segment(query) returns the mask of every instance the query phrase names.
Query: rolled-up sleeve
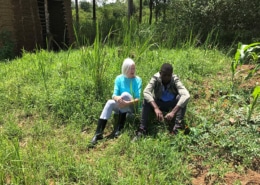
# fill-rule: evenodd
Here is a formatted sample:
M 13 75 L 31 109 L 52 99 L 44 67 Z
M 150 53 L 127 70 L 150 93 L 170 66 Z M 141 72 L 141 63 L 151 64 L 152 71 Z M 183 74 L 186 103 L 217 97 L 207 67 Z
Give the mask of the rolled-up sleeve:
M 180 96 L 180 98 L 177 104 L 178 106 L 182 107 L 182 108 L 186 106 L 190 98 L 190 96 L 189 92 L 179 79 L 180 78 L 176 77 L 174 79 L 175 85 L 177 89 L 178 93 Z
M 154 101 L 153 95 L 154 85 L 155 87 L 156 78 L 154 75 L 150 80 L 146 87 L 145 88 L 143 93 L 144 97 L 144 99 L 148 102 L 150 102 Z

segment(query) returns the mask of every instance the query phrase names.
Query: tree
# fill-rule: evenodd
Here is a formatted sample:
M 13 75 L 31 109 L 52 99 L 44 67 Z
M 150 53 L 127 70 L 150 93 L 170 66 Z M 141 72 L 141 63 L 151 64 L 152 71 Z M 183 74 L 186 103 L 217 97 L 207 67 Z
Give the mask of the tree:
M 97 20 L 96 19 L 96 0 L 93 0 L 93 21 Z
M 133 14 L 133 10 L 134 8 L 133 7 L 134 3 L 133 5 L 133 0 L 128 0 L 128 19 L 130 22 L 130 19 Z
M 165 22 L 166 18 L 166 13 L 167 1 L 165 0 L 162 1 L 164 2 L 163 9 L 163 19 Z
M 143 22 L 142 21 L 142 6 L 143 2 L 144 1 L 140 0 L 140 4 L 139 13 L 139 23 Z
M 149 5 L 150 12 L 149 21 L 150 26 L 152 22 L 152 14 L 153 10 L 152 12 L 153 6 L 153 0 L 150 0 Z
M 77 27 L 79 24 L 79 15 L 78 11 L 79 13 L 78 0 L 75 0 L 75 4 L 76 18 L 76 23 Z
M 91 12 L 91 4 L 89 2 L 83 1 L 81 2 L 80 3 L 80 8 L 86 12 Z

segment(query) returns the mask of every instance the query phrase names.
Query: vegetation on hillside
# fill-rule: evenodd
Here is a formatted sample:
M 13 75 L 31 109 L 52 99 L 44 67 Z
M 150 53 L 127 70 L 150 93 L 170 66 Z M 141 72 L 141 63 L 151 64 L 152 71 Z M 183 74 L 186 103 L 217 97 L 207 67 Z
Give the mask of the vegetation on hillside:
M 217 45 L 221 48 L 225 47 L 230 48 L 231 46 L 235 48 L 238 42 L 247 44 L 259 41 L 260 36 L 259 33 L 260 28 L 258 23 L 260 15 L 259 9 L 260 5 L 260 1 L 256 0 L 249 1 L 245 0 L 206 0 L 179 0 L 173 1 L 163 0 L 143 0 L 143 5 L 141 8 L 139 0 L 134 0 L 133 8 L 133 14 L 131 18 L 132 23 L 137 24 L 136 28 L 133 32 L 139 32 L 141 37 L 149 32 L 153 32 L 153 41 L 157 43 L 162 47 L 173 48 L 177 47 L 188 41 L 187 38 L 191 38 L 196 46 L 201 46 L 208 42 L 209 38 L 214 43 L 208 43 L 208 48 Z M 81 44 L 93 44 L 95 37 L 94 25 L 97 20 L 101 28 L 100 32 L 102 36 L 101 40 L 105 40 L 109 32 L 115 33 L 113 43 L 118 44 L 118 36 L 124 35 L 125 31 L 122 24 L 128 21 L 128 0 L 126 1 L 118 1 L 108 4 L 104 3 L 96 8 L 97 18 L 93 22 L 93 4 L 89 2 L 80 2 L 79 15 L 79 26 L 75 33 L 79 35 Z M 73 13 L 73 17 L 76 18 L 75 12 L 74 1 L 72 1 Z M 140 23 L 140 16 L 142 18 Z M 142 13 L 140 14 L 140 8 Z
M 126 41 L 124 47 L 107 47 L 97 40 L 93 46 L 57 53 L 40 50 L 35 53 L 24 52 L 22 57 L 12 61 L 0 64 L 1 71 L 0 96 L 1 100 L 0 109 L 0 184 L 193 184 L 201 177 L 204 184 L 221 184 L 227 182 L 227 178 L 230 173 L 238 175 L 232 184 L 240 184 L 250 170 L 259 175 L 260 158 L 259 139 L 260 110 L 259 103 L 259 77 L 257 72 L 245 83 L 240 80 L 246 72 L 242 71 L 234 80 L 242 83 L 234 83 L 230 66 L 234 60 L 216 49 L 203 49 L 191 47 L 170 50 L 161 48 L 154 49 L 154 45 L 142 45 Z M 105 139 L 92 150 L 87 147 L 90 139 L 93 135 L 97 120 L 106 100 L 111 97 L 114 77 L 120 73 L 120 68 L 123 58 L 130 56 L 137 62 L 137 73 L 143 80 L 145 86 L 152 74 L 158 71 L 160 66 L 163 62 L 171 62 L 174 67 L 174 73 L 178 74 L 192 95 L 186 117 L 186 122 L 190 127 L 191 131 L 189 135 L 180 134 L 175 137 L 168 135 L 167 125 L 153 121 L 151 125 L 151 131 L 149 136 L 137 142 L 131 142 L 138 124 L 139 114 L 133 117 L 128 117 L 127 124 L 123 134 L 117 139 Z M 110 120 L 105 135 L 109 135 L 113 128 L 116 117 Z M 248 121 L 248 110 L 254 105 Z M 251 182 L 259 183 L 259 176 L 252 180 Z M 254 66 L 258 63 L 250 63 Z
M 127 19 L 118 19 L 112 10 L 113 4 L 104 6 L 98 13 L 98 20 L 95 22 L 83 16 L 79 27 L 75 27 L 76 47 L 70 46 L 67 51 L 54 52 L 39 49 L 32 53 L 23 51 L 22 57 L 11 60 L 1 60 L 0 67 L 0 184 L 135 184 L 241 184 L 245 183 L 259 184 L 260 174 L 260 139 L 260 109 L 259 42 L 250 44 L 249 40 L 259 39 L 256 34 L 254 38 L 241 37 L 249 43 L 242 42 L 235 47 L 228 43 L 225 48 L 219 46 L 219 42 L 226 41 L 217 28 L 211 27 L 211 19 L 213 25 L 220 27 L 224 25 L 229 26 L 237 30 L 234 39 L 241 33 L 246 36 L 245 28 L 251 29 L 255 22 L 246 23 L 234 10 L 238 10 L 252 21 L 259 11 L 245 11 L 258 5 L 259 1 L 247 1 L 250 7 L 244 6 L 244 9 L 237 9 L 244 1 L 221 1 L 209 1 L 205 4 L 191 4 L 186 1 L 176 1 L 168 6 L 180 11 L 171 12 L 167 8 L 165 20 L 158 16 L 158 21 L 150 25 L 146 22 L 140 24 L 133 18 L 129 23 Z M 136 142 L 131 142 L 139 123 L 140 113 L 127 118 L 127 124 L 122 135 L 117 139 L 104 138 L 95 148 L 87 148 L 96 127 L 96 122 L 105 103 L 111 97 L 114 79 L 121 71 L 121 64 L 125 57 L 132 57 L 136 63 L 137 74 L 143 79 L 143 88 L 154 73 L 158 71 L 163 62 L 173 63 L 174 71 L 186 86 L 191 95 L 185 120 L 191 131 L 188 135 L 181 133 L 174 137 L 169 135 L 168 126 L 155 120 L 151 122 L 148 136 Z M 109 120 L 108 127 L 105 131 L 106 136 L 111 133 L 117 116 Z M 217 10 L 231 6 L 233 2 L 231 9 L 224 9 L 224 13 L 231 13 L 234 19 L 223 22 L 228 16 Z M 197 14 L 190 14 L 193 7 Z M 194 28 L 203 28 L 202 32 Z M 222 29 L 224 35 L 229 33 Z M 227 36 L 232 42 L 236 40 Z M 221 14 L 222 19 L 216 19 Z M 231 22 L 238 27 L 232 27 Z

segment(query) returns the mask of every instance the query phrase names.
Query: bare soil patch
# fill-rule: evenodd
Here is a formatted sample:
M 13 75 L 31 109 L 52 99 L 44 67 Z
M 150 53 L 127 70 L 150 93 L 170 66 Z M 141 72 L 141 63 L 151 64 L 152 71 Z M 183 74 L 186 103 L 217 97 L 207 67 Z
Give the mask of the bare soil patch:
M 238 86 L 241 88 L 248 89 L 254 87 L 258 85 L 260 85 L 260 70 L 255 73 L 252 77 L 253 78 L 251 78 L 247 80 L 243 80 L 243 78 L 244 78 L 249 74 L 250 70 L 254 69 L 255 67 L 255 65 L 240 65 L 242 66 L 238 66 L 237 71 L 239 71 L 236 79 L 239 80 L 240 80 L 241 84 Z
M 245 174 L 241 174 L 233 172 L 230 172 L 225 175 L 223 179 L 221 179 L 215 176 L 211 175 L 209 175 L 208 170 L 206 170 L 197 177 L 192 180 L 192 184 L 195 185 L 212 185 L 216 183 L 217 182 L 219 183 L 221 180 L 221 183 L 228 185 L 238 184 L 245 185 L 260 185 L 260 173 L 255 172 L 257 171 L 247 170 Z

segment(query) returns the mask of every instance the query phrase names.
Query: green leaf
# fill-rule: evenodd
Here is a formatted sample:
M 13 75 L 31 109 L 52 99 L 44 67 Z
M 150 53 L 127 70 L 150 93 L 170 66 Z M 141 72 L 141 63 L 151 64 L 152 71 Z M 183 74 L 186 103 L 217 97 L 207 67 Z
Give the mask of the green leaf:
M 260 42 L 255 42 L 257 43 L 253 43 L 248 45 L 243 48 L 244 51 L 247 51 L 249 48 L 254 47 L 258 45 L 260 45 Z
M 260 86 L 256 86 L 252 94 L 252 95 L 254 98 L 255 100 L 259 95 L 260 97 Z
M 239 42 L 237 51 L 235 55 L 235 60 L 237 64 L 240 59 L 241 53 L 242 44 L 240 43 Z

